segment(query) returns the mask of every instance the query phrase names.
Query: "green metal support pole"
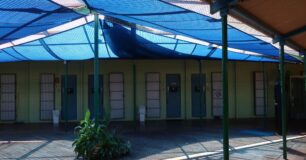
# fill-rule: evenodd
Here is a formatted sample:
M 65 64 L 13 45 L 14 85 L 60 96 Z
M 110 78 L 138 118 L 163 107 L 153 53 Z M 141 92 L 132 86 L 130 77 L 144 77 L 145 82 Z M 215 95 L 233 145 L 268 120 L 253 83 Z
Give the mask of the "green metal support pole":
M 227 9 L 223 9 L 220 13 L 221 13 L 222 25 L 222 69 L 223 89 L 223 150 L 224 160 L 229 160 L 229 136 L 228 132 L 229 127 L 228 120 L 228 66 L 227 68 L 228 62 L 228 41 L 227 22 L 227 17 L 228 11 Z
M 286 121 L 287 117 L 286 110 L 286 105 L 285 98 L 286 100 L 285 82 L 285 78 L 284 61 L 284 41 L 282 38 L 279 43 L 280 47 L 279 54 L 279 65 L 280 75 L 281 97 L 280 104 L 281 102 L 282 118 L 282 130 L 283 148 L 283 159 L 287 159 L 287 143 L 286 139 L 287 125 Z
M 134 112 L 134 120 L 136 123 L 137 119 L 137 108 L 136 110 L 137 106 L 136 108 L 137 103 L 136 105 L 137 98 L 136 95 L 137 97 L 136 90 L 136 66 L 134 61 L 133 66 L 133 102 L 134 108 L 133 106 Z
M 64 100 L 63 98 L 64 104 L 64 112 L 65 126 L 65 130 L 67 131 L 68 115 L 68 100 L 67 102 L 68 96 L 67 90 L 68 80 L 68 62 L 66 61 L 64 61 L 65 68 L 64 83 Z
M 100 119 L 101 118 L 100 105 L 99 100 L 100 102 L 99 96 L 100 92 L 99 94 L 99 41 L 98 37 L 99 25 L 99 17 L 97 13 L 95 11 L 94 16 L 94 116 L 96 120 Z
M 187 89 L 187 67 L 186 60 L 184 60 L 184 117 L 186 121 L 187 117 L 187 97 L 186 93 Z

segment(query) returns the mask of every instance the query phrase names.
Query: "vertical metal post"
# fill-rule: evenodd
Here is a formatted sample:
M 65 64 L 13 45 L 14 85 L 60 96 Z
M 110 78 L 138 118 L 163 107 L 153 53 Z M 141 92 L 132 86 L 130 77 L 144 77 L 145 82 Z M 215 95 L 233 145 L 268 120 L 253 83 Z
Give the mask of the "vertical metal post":
M 135 61 L 133 61 L 133 100 L 134 108 L 133 106 L 134 114 L 134 120 L 136 123 L 137 119 L 137 113 L 136 98 L 137 95 L 136 94 L 136 68 Z M 136 39 L 136 29 L 135 27 L 131 27 L 131 36 L 134 42 L 138 41 Z M 132 43 L 133 47 L 132 45 L 132 51 L 135 52 L 136 52 L 136 48 L 137 48 L 135 43 Z
M 284 61 L 284 41 L 282 38 L 279 43 L 280 47 L 279 54 L 279 66 L 280 74 L 281 98 L 280 102 L 281 106 L 282 114 L 282 129 L 283 147 L 283 159 L 287 159 L 287 151 L 286 153 L 287 148 L 286 135 L 287 127 L 286 118 L 287 120 L 286 113 L 286 105 L 285 98 L 286 100 L 285 82 L 285 78 Z
M 95 11 L 94 13 L 94 113 L 95 119 L 97 120 L 102 117 L 101 116 L 99 98 L 100 93 L 99 92 L 99 41 L 98 37 L 99 29 L 99 17 L 97 13 Z
M 65 68 L 64 83 L 64 100 L 63 98 L 64 104 L 64 110 L 65 114 L 64 112 L 65 126 L 65 130 L 67 130 L 68 116 L 68 91 L 67 93 L 68 87 L 67 88 L 68 82 L 68 62 L 66 61 L 64 61 Z
M 184 60 L 184 117 L 186 121 L 187 117 L 187 100 L 186 102 L 187 97 L 186 93 L 187 89 L 187 67 L 186 60 Z
M 222 24 L 222 74 L 223 88 L 222 92 L 223 98 L 223 150 L 224 160 L 229 160 L 229 147 L 228 122 L 228 66 L 227 68 L 228 62 L 228 40 L 227 23 L 227 19 L 228 9 L 224 9 L 219 13 L 221 14 Z
M 134 61 L 133 66 L 133 103 L 134 107 L 133 105 L 134 113 L 134 120 L 136 123 L 137 118 L 136 120 L 137 117 L 137 115 L 136 104 L 137 99 L 136 95 L 137 97 L 136 90 L 136 66 Z

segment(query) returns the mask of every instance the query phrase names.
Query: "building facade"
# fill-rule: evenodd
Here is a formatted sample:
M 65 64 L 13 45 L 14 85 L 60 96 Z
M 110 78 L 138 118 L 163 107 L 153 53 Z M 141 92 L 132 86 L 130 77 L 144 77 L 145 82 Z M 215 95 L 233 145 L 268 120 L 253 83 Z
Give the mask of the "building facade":
M 113 121 L 131 121 L 137 119 L 138 107 L 142 106 L 146 107 L 146 117 L 150 120 L 193 119 L 211 119 L 222 115 L 222 92 L 221 62 L 216 60 L 167 60 L 100 60 L 100 89 L 101 105 L 105 114 L 109 114 Z M 50 122 L 52 118 L 52 109 L 62 110 L 63 102 L 63 93 L 65 66 L 64 62 L 17 62 L 15 63 L 0 63 L 1 82 L 0 115 L 0 123 L 23 122 L 27 123 Z M 274 117 L 275 113 L 275 87 L 278 77 L 278 63 L 264 63 L 231 61 L 228 66 L 229 82 L 229 118 L 251 118 Z M 92 61 L 70 61 L 68 65 L 68 77 L 67 116 L 70 121 L 77 121 L 82 119 L 87 109 L 93 106 L 93 66 Z M 305 116 L 305 108 L 299 104 L 292 107 L 293 102 L 299 94 L 300 79 L 303 83 L 303 66 L 299 64 L 286 64 L 288 106 L 292 115 L 300 114 L 300 118 Z

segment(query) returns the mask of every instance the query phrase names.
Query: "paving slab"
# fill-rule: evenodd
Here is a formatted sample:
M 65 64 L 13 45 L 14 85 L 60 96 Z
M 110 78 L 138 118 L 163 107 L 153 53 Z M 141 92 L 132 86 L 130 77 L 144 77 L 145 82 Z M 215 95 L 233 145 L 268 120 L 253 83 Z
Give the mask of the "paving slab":
M 130 141 L 132 145 L 132 149 L 130 154 L 122 159 L 127 160 L 143 159 L 147 160 L 168 159 L 179 157 L 188 157 L 191 155 L 222 150 L 222 131 L 220 122 L 215 123 L 201 122 L 152 122 L 142 126 L 126 123 L 115 123 L 111 124 L 111 128 L 116 129 L 119 135 L 125 139 Z M 74 138 L 73 129 L 74 125 L 69 125 L 66 129 L 61 126 L 61 128 L 55 128 L 50 124 L 30 124 L 7 125 L 0 124 L 0 160 L 25 159 L 75 159 L 76 154 L 73 151 L 72 143 Z M 230 147 L 235 150 L 230 152 L 231 159 L 248 159 L 252 160 L 263 159 L 282 159 L 281 142 L 236 150 L 233 148 L 252 144 L 271 141 L 281 139 L 281 136 L 276 133 L 270 128 L 266 128 L 243 125 L 232 125 L 230 132 Z M 289 159 L 306 160 L 306 138 L 301 138 L 288 141 L 288 155 Z M 206 156 L 200 156 L 193 159 L 222 159 L 222 152 Z M 288 137 L 305 134 L 305 130 L 289 131 Z

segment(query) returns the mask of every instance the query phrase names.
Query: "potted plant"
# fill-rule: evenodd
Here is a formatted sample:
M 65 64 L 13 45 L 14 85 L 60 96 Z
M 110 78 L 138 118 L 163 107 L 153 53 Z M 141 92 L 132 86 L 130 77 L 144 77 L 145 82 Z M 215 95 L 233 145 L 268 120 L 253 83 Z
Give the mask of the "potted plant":
M 109 120 L 105 119 L 100 121 L 93 119 L 92 121 L 90 118 L 90 112 L 87 110 L 84 120 L 81 121 L 79 126 L 75 127 L 76 138 L 73 143 L 74 150 L 77 154 L 77 158 L 81 158 L 90 160 L 94 159 L 95 160 L 104 159 L 102 160 L 114 159 L 118 158 L 129 153 L 130 149 L 130 143 L 125 141 L 118 137 L 116 133 L 108 128 L 109 124 Z

